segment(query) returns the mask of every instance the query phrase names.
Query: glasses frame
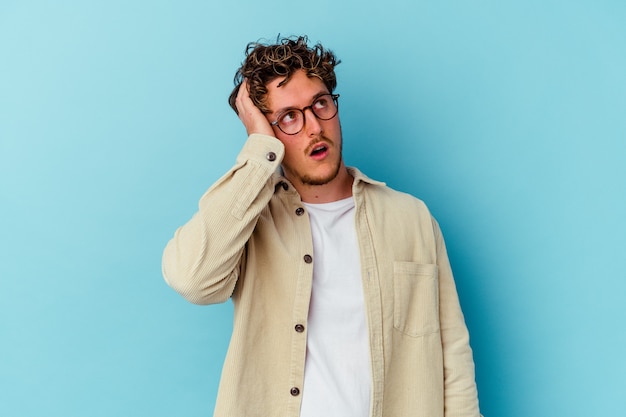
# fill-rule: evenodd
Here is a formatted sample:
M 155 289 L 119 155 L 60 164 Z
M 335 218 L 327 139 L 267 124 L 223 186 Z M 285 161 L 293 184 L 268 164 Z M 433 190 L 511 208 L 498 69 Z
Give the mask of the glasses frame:
M 326 93 L 327 94 L 322 94 L 315 98 L 311 104 L 303 108 L 289 108 L 281 112 L 274 121 L 269 124 L 272 126 L 276 126 L 279 130 L 285 134 L 290 136 L 299 134 L 304 128 L 306 124 L 306 117 L 305 110 L 310 109 L 312 113 L 317 119 L 326 121 L 332 119 L 337 116 L 339 110 L 338 101 L 340 94 L 336 94 Z M 287 133 L 279 126 L 279 121 L 287 112 L 298 111 L 302 114 L 302 126 L 297 132 L 293 133 Z M 326 96 L 330 96 L 336 108 L 336 112 L 332 116 L 327 118 L 323 118 L 317 115 L 313 107 L 313 106 L 320 98 Z

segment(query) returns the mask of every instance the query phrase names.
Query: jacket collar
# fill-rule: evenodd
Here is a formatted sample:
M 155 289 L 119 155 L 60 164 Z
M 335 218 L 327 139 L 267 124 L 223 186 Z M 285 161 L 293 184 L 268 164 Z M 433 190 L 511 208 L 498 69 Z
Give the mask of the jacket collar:
M 380 181 L 374 180 L 370 178 L 364 174 L 358 169 L 354 167 L 349 167 L 347 168 L 349 172 L 355 179 L 354 185 L 355 187 L 361 182 L 362 182 L 374 185 L 384 186 L 387 184 L 385 183 Z
M 357 190 L 363 186 L 363 183 L 368 184 L 380 186 L 385 186 L 387 183 L 375 180 L 370 178 L 361 172 L 358 168 L 354 167 L 347 167 L 349 173 L 354 179 L 353 190 Z M 296 191 L 287 178 L 283 174 L 282 169 L 283 168 L 279 167 L 272 177 L 272 182 L 276 190 L 280 187 L 288 186 L 284 189 L 290 189 Z

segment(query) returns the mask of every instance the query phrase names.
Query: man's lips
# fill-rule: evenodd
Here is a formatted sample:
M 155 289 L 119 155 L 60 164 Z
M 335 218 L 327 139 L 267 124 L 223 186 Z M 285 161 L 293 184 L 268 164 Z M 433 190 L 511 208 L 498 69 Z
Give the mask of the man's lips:
M 308 149 L 309 149 L 308 155 L 312 158 L 318 160 L 324 159 L 328 155 L 330 147 L 329 141 L 318 141 L 318 142 L 311 144 Z
M 328 150 L 328 148 L 326 144 L 319 144 L 313 148 L 310 154 L 312 156 L 314 156 L 322 153 Z

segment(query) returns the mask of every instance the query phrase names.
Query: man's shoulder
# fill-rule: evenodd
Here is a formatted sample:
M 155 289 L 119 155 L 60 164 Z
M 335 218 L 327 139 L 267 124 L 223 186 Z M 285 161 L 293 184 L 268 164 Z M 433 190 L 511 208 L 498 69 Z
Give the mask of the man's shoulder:
M 378 198 L 382 199 L 385 204 L 392 204 L 399 208 L 404 207 L 407 209 L 419 210 L 429 212 L 428 208 L 424 201 L 417 197 L 406 192 L 395 189 L 385 184 L 386 185 L 371 187 L 371 192 Z
M 409 193 L 395 189 L 383 182 L 371 179 L 355 168 L 351 168 L 354 177 L 360 183 L 359 186 L 372 202 L 394 210 L 407 211 L 418 211 L 430 216 L 429 209 L 423 200 Z

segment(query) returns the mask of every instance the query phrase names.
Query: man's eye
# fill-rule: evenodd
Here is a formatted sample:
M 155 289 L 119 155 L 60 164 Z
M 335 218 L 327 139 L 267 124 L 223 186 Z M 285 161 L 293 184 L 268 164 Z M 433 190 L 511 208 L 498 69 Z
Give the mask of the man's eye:
M 315 101 L 313 105 L 314 108 L 317 109 L 323 109 L 327 107 L 328 107 L 328 98 L 326 97 L 321 97 Z
M 300 117 L 299 112 L 298 112 L 294 110 L 293 111 L 289 111 L 282 115 L 279 121 L 283 124 L 291 124 L 297 121 Z

